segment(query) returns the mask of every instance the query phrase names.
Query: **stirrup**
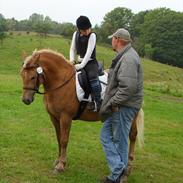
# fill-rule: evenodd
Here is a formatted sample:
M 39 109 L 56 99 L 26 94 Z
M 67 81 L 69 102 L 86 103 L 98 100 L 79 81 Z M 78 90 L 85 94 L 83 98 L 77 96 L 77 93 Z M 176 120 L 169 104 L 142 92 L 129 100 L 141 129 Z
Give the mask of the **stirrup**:
M 102 105 L 99 104 L 97 105 L 96 101 L 92 101 L 91 103 L 90 101 L 87 107 L 88 109 L 92 111 L 97 112 L 100 110 L 100 106 Z
M 97 104 L 95 100 L 93 101 L 94 103 L 94 110 L 92 111 L 97 112 L 98 111 Z
M 102 102 L 98 102 L 94 101 L 95 107 L 94 112 L 99 112 L 100 111 L 101 103 Z

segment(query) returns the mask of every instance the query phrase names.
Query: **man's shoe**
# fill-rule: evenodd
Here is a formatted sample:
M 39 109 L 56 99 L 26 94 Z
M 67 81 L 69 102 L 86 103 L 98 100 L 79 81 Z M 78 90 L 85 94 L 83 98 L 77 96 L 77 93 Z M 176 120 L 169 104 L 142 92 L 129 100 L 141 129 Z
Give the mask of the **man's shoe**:
M 111 180 L 107 177 L 103 178 L 105 179 L 100 180 L 100 183 L 116 183 L 118 182 L 114 181 Z

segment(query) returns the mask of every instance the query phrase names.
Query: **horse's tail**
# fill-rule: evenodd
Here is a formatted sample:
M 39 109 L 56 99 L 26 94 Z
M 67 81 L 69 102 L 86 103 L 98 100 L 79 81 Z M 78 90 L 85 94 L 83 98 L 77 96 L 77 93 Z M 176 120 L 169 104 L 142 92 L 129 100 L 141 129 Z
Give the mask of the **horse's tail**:
M 140 147 L 143 147 L 144 143 L 144 113 L 141 107 L 140 111 L 139 111 L 136 119 L 137 123 L 136 122 L 137 126 L 137 135 L 138 143 Z

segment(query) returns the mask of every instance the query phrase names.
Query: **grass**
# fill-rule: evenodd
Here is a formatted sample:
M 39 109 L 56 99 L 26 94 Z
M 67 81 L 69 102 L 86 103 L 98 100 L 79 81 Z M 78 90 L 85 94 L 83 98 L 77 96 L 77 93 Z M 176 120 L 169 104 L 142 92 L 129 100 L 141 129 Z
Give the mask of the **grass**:
M 57 155 L 57 146 L 54 129 L 44 108 L 42 100 L 42 96 L 37 95 L 36 99 L 32 105 L 26 106 L 21 102 L 22 82 L 19 75 L 19 71 L 21 66 L 21 53 L 23 49 L 30 53 L 36 48 L 49 48 L 57 50 L 62 53 L 68 58 L 69 40 L 59 37 L 49 37 L 45 39 L 41 39 L 35 35 L 26 35 L 24 34 L 18 35 L 15 34 L 4 41 L 4 45 L 0 47 L 0 146 L 0 183 L 77 183 L 96 183 L 98 179 L 108 174 L 109 170 L 103 153 L 99 138 L 102 124 L 100 122 L 94 123 L 81 122 L 79 121 L 73 122 L 70 136 L 70 140 L 68 148 L 68 165 L 65 172 L 59 175 L 52 174 L 53 162 Z M 134 167 L 132 173 L 129 178 L 129 183 L 172 183 L 183 182 L 183 176 L 182 172 L 183 166 L 183 148 L 182 144 L 183 140 L 183 117 L 182 113 L 183 109 L 183 82 L 182 84 L 183 74 L 182 69 L 168 66 L 147 60 L 143 60 L 145 91 L 144 107 L 145 115 L 145 145 L 143 149 L 137 147 L 135 153 Z M 108 48 L 97 46 L 99 60 L 104 60 L 107 68 L 115 54 Z M 169 90 L 165 90 L 168 84 Z

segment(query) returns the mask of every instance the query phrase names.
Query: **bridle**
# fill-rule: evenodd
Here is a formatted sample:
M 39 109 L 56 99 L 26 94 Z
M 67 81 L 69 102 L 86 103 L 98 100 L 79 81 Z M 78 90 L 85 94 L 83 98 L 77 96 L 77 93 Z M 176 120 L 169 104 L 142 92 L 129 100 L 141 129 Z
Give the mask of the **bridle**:
M 36 91 L 34 92 L 42 95 L 43 95 L 49 92 L 54 91 L 58 89 L 63 87 L 64 86 L 68 83 L 69 83 L 69 82 L 75 75 L 76 71 L 74 69 L 74 71 L 70 77 L 68 77 L 70 78 L 58 86 L 52 89 L 48 90 L 44 92 L 40 92 L 39 89 L 39 79 L 40 75 L 43 75 L 44 77 L 44 72 L 40 73 L 37 72 L 39 71 L 36 72 L 37 74 L 36 86 L 34 88 L 28 87 L 23 87 L 24 90 L 29 90 Z M 33 69 L 35 68 L 36 70 L 41 67 L 38 65 L 33 65 L 35 66 L 24 67 L 24 69 Z

